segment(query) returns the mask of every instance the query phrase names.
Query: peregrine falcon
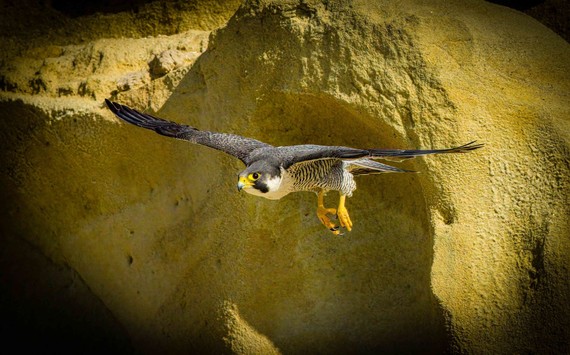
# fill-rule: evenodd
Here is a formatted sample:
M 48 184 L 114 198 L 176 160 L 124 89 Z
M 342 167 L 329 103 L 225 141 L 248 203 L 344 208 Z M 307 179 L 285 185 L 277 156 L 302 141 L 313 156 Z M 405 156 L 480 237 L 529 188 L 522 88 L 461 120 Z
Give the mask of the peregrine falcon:
M 140 127 L 152 130 L 159 134 L 207 146 L 224 152 L 241 160 L 247 167 L 239 174 L 237 186 L 239 192 L 243 190 L 251 194 L 274 200 L 280 199 L 291 192 L 310 191 L 317 193 L 318 204 L 316 213 L 322 224 L 336 235 L 341 234 L 340 227 L 351 232 L 353 225 L 345 205 L 346 197 L 351 197 L 356 187 L 354 176 L 394 172 L 398 173 L 413 172 L 381 163 L 375 160 L 387 160 L 398 161 L 425 155 L 445 153 L 463 153 L 480 148 L 484 145 L 473 142 L 453 148 L 428 150 L 372 149 L 359 149 L 341 146 L 325 146 L 312 144 L 276 147 L 257 140 L 232 134 L 203 131 L 193 127 L 169 121 L 139 112 L 126 106 L 105 99 L 107 106 L 120 119 Z M 324 207 L 324 195 L 331 190 L 339 191 L 340 197 L 337 209 Z M 337 218 L 340 226 L 331 220 L 329 216 Z

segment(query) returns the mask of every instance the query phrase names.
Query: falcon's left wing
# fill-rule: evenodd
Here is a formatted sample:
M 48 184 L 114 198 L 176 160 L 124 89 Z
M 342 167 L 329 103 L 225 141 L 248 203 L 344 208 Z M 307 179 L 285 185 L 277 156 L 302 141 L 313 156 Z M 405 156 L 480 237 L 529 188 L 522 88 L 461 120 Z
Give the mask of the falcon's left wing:
M 448 153 L 463 153 L 483 147 L 483 144 L 476 144 L 475 141 L 456 147 L 444 149 L 420 150 L 381 149 L 359 149 L 339 146 L 302 145 L 286 147 L 280 147 L 284 153 L 284 168 L 287 168 L 294 164 L 307 161 L 330 159 L 353 160 L 362 158 L 392 160 L 399 161 L 425 155 Z
M 396 161 L 401 161 L 401 160 L 414 158 L 420 156 L 435 154 L 452 153 L 465 153 L 469 151 L 481 148 L 485 145 L 483 144 L 476 144 L 476 141 L 473 141 L 466 144 L 459 146 L 450 148 L 442 149 L 420 150 L 411 150 L 389 149 L 370 149 L 370 155 L 372 159 L 382 159 Z
M 140 127 L 152 130 L 162 135 L 188 141 L 194 143 L 204 145 L 219 150 L 236 157 L 247 165 L 249 156 L 251 152 L 259 148 L 268 147 L 272 146 L 257 140 L 240 136 L 238 135 L 204 131 L 199 130 L 193 127 L 169 121 L 147 114 L 142 113 L 123 105 L 104 99 L 110 110 L 118 117 L 127 122 Z

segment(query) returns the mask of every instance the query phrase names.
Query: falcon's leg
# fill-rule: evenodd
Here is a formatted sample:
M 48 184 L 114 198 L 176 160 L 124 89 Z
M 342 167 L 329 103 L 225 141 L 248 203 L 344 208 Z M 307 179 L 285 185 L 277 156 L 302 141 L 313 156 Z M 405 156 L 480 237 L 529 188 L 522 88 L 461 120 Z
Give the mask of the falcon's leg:
M 353 224 L 350 218 L 347 210 L 345 206 L 346 195 L 340 194 L 339 207 L 338 205 L 337 214 L 338 218 L 341 226 L 346 228 L 350 232 Z
M 322 190 L 318 192 L 318 200 L 317 215 L 322 224 L 336 235 L 340 234 L 339 227 L 334 224 L 327 215 L 329 214 L 334 215 L 337 213 L 337 210 L 333 208 L 328 208 L 324 207 L 324 193 Z

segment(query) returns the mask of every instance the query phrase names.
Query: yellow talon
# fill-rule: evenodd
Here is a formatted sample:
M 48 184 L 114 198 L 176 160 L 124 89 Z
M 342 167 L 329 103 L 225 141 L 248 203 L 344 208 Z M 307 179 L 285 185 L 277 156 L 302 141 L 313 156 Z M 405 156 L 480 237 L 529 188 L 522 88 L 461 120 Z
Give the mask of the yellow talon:
M 346 196 L 341 194 L 340 196 L 339 205 L 337 211 L 337 215 L 341 226 L 346 228 L 349 231 L 351 231 L 353 224 L 349 216 L 348 211 L 345 206 L 345 202 Z
M 318 202 L 317 215 L 322 224 L 334 234 L 339 235 L 341 234 L 339 228 L 336 224 L 332 222 L 328 215 L 336 215 L 339 221 L 341 227 L 345 228 L 350 232 L 352 229 L 353 224 L 350 218 L 348 211 L 345 206 L 346 196 L 341 194 L 340 197 L 339 204 L 337 209 L 324 207 L 324 192 L 320 191 L 318 194 Z
M 336 213 L 336 209 L 332 208 L 326 208 L 320 205 L 317 209 L 317 215 L 322 224 L 328 229 L 334 232 L 338 231 L 338 227 L 333 223 L 327 215 L 329 214 L 331 215 L 335 215 Z
M 333 208 L 328 208 L 324 207 L 324 194 L 322 191 L 318 193 L 318 200 L 317 215 L 322 224 L 334 234 L 339 235 L 340 234 L 339 227 L 334 223 L 330 219 L 327 215 L 337 215 L 337 210 Z

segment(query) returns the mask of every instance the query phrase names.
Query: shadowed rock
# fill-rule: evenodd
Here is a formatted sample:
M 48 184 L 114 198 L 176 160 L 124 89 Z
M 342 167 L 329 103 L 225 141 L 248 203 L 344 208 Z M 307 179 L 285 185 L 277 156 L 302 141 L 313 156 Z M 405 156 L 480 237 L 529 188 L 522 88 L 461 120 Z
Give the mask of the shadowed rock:
M 117 349 L 146 353 L 261 352 L 302 353 L 440 353 L 444 351 L 475 353 L 568 353 L 570 286 L 569 206 L 570 176 L 569 132 L 570 50 L 568 43 L 523 13 L 480 1 L 425 2 L 409 1 L 383 2 L 250 1 L 242 5 L 224 27 L 209 34 L 204 24 L 162 37 L 76 40 L 76 36 L 17 44 L 0 64 L 1 148 L 0 197 L 7 202 L 0 207 L 3 244 L 42 253 L 57 267 L 66 264 L 70 271 L 45 274 L 59 283 L 77 276 L 82 291 L 76 297 L 82 307 L 99 315 L 93 318 L 115 331 L 96 336 Z M 349 205 L 356 228 L 344 238 L 330 236 L 315 217 L 315 197 L 307 192 L 272 201 L 235 193 L 235 182 L 242 163 L 219 152 L 118 123 L 102 105 L 106 97 L 135 108 L 202 129 L 240 134 L 278 145 L 312 143 L 371 148 L 445 148 L 476 139 L 487 144 L 484 149 L 469 154 L 428 158 L 397 165 L 420 173 L 361 177 Z M 36 305 L 47 285 L 40 283 L 26 286 L 28 297 L 12 304 Z M 163 53 L 177 53 L 182 58 L 151 74 L 149 63 Z M 140 30 L 119 14 L 105 16 L 100 23 Z M 2 277 L 5 295 L 18 288 L 18 276 Z M 3 265 L 26 264 L 9 253 L 2 254 Z M 80 17 L 93 37 L 97 17 Z M 62 307 L 49 297 L 50 309 Z

